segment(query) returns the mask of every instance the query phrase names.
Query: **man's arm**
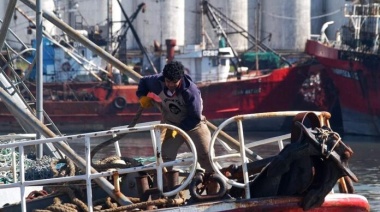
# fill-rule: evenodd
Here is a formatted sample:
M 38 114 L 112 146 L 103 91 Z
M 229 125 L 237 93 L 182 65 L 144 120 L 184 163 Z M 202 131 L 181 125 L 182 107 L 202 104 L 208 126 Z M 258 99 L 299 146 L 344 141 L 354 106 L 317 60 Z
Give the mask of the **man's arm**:
M 142 96 L 146 96 L 149 92 L 152 92 L 158 95 L 162 89 L 162 87 L 160 83 L 160 74 L 156 74 L 158 75 L 152 75 L 146 76 L 140 79 L 136 93 L 136 94 L 140 99 Z
M 180 128 L 186 131 L 188 131 L 192 129 L 201 121 L 202 109 L 202 101 L 200 92 L 197 88 L 193 88 L 183 93 L 183 97 L 186 103 L 187 111 L 187 115 L 184 120 L 180 123 Z

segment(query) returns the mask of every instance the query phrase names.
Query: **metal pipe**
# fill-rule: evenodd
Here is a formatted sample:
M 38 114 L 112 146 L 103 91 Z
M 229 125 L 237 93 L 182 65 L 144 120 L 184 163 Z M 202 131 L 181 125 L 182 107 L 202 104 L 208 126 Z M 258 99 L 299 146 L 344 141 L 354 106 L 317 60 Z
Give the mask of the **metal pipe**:
M 218 137 L 219 138 L 220 138 L 229 145 L 236 150 L 240 151 L 240 145 L 239 141 L 238 141 L 226 133 L 222 131 L 221 131 Z M 247 157 L 253 161 L 262 159 L 261 157 L 249 149 L 247 148 L 245 148 L 246 154 Z M 218 129 L 215 125 L 208 121 L 207 120 L 207 125 L 210 129 L 214 131 Z
M 86 47 L 98 55 L 103 59 L 121 71 L 125 73 L 132 79 L 137 82 L 142 78 L 142 76 L 126 65 L 98 46 L 82 35 L 78 34 L 75 30 L 68 25 L 57 17 L 51 12 L 42 9 L 43 13 L 43 17 L 52 23 L 57 27 L 66 33 L 71 37 L 77 41 L 81 43 Z M 35 3 L 29 0 L 21 0 L 25 5 L 29 7 L 33 10 L 36 10 L 36 6 Z
M 0 97 L 6 106 L 13 109 L 27 125 L 32 127 L 36 132 L 41 132 L 42 135 L 46 137 L 57 137 L 48 127 L 44 125 L 35 117 L 31 113 L 27 113 L 26 111 L 19 107 L 9 94 L 0 86 Z M 94 180 L 107 194 L 115 200 L 122 205 L 128 205 L 133 203 L 121 193 L 115 193 L 113 185 L 104 178 L 102 177 Z M 69 145 L 62 141 L 54 143 L 54 146 L 57 148 L 70 158 L 79 167 L 84 170 L 86 169 L 86 164 L 85 160 L 78 155 L 71 149 Z M 98 173 L 95 169 L 91 167 L 91 173 Z
M 4 15 L 3 23 L 0 30 L 0 50 L 2 50 L 5 40 L 7 34 L 8 28 L 10 24 L 13 13 L 14 10 L 16 6 L 17 0 L 10 0 L 8 4 L 8 6 L 6 10 L 5 17 Z
M 37 59 L 36 68 L 36 78 L 37 82 L 36 89 L 36 116 L 38 120 L 42 123 L 44 123 L 43 108 L 43 51 L 42 38 L 43 40 L 42 33 L 43 29 L 42 18 L 42 13 L 41 0 L 36 0 L 36 55 Z M 37 158 L 42 158 L 43 154 L 43 144 L 39 144 L 41 145 L 37 145 Z M 41 137 L 41 133 L 37 131 L 37 138 L 40 139 Z

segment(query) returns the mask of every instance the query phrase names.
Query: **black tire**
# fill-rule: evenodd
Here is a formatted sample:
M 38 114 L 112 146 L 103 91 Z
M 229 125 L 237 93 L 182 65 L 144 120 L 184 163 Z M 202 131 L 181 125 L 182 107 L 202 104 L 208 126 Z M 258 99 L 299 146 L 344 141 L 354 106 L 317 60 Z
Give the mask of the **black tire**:
M 122 109 L 126 107 L 127 103 L 126 99 L 123 97 L 119 96 L 115 98 L 114 101 L 114 106 L 118 109 Z

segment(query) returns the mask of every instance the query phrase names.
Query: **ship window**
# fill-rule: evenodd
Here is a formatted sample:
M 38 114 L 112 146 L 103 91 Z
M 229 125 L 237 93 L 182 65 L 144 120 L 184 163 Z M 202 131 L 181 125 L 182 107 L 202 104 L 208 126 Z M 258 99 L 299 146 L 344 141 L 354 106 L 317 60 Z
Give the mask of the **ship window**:
M 219 63 L 218 58 L 214 58 L 210 61 L 212 62 L 212 66 L 214 67 L 219 65 Z
M 224 66 L 226 65 L 226 59 L 221 59 L 221 65 Z

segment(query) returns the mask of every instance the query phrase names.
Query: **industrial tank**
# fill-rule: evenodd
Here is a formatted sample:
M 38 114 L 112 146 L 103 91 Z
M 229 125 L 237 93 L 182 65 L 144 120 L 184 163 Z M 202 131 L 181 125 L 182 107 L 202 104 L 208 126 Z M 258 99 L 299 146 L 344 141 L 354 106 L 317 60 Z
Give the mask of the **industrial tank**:
M 24 43 L 30 44 L 32 39 L 35 39 L 36 33 L 35 35 L 35 30 L 28 30 L 29 25 L 30 27 L 29 21 L 16 10 L 15 10 L 9 27 Z M 32 10 L 21 2 L 20 2 L 15 6 L 18 8 L 30 18 L 35 22 L 36 12 Z M 54 0 L 42 0 L 41 5 L 42 9 L 52 12 L 55 10 L 55 5 Z M 55 35 L 57 32 L 57 28 L 52 24 L 48 21 L 43 19 L 43 25 L 45 30 L 52 35 Z M 3 20 L 9 1 L 10 0 L 2 0 L 0 3 L 0 19 Z M 8 33 L 7 38 L 8 43 L 14 48 L 21 48 L 21 45 L 16 41 L 14 36 Z
M 262 5 L 261 10 L 261 24 L 260 24 L 262 31 L 262 37 L 271 36 L 270 39 L 265 40 L 265 43 L 270 47 L 274 49 L 296 51 L 303 51 L 304 49 L 306 40 L 310 37 L 310 28 L 311 0 L 291 0 L 287 1 L 277 0 L 266 0 L 261 2 Z
M 185 45 L 189 45 L 200 44 L 205 41 L 206 37 L 203 37 L 203 31 L 202 26 L 203 26 L 202 22 L 207 21 L 203 16 L 202 18 L 201 4 L 202 0 L 189 0 L 185 1 L 185 11 L 184 9 L 185 17 L 184 23 L 185 27 L 184 31 L 185 37 Z
M 71 26 L 75 29 L 80 30 L 86 30 L 90 33 L 95 33 L 100 34 L 101 38 L 107 41 L 109 45 L 106 47 L 113 49 L 115 46 L 111 46 L 109 41 L 114 38 L 115 33 L 121 28 L 123 19 L 121 9 L 117 1 L 118 0 L 88 0 L 76 1 L 71 0 L 67 1 L 63 1 L 64 7 L 69 9 L 64 9 L 64 20 Z
M 228 18 L 230 20 L 234 22 L 248 32 L 248 0 L 211 0 L 208 2 L 212 5 Z M 242 36 L 229 26 L 221 21 L 222 28 L 225 30 L 233 48 L 237 51 L 245 51 L 248 47 L 248 43 L 247 39 Z M 214 44 L 218 45 L 218 38 L 217 33 L 219 32 L 212 29 L 210 23 L 206 18 L 205 25 L 206 31 L 213 40 Z
M 122 3 L 129 6 L 128 10 L 131 15 L 136 10 L 139 4 L 145 3 L 146 8 L 144 13 L 139 13 L 133 24 L 143 46 L 147 48 L 148 51 L 154 51 L 154 43 L 156 42 L 160 47 L 165 48 L 165 39 L 174 39 L 177 41 L 177 45 L 184 45 L 184 28 L 185 30 L 184 20 L 185 0 L 128 0 Z M 132 38 L 132 33 L 128 32 L 128 41 L 127 43 L 128 49 L 139 49 L 139 48 L 133 36 Z

